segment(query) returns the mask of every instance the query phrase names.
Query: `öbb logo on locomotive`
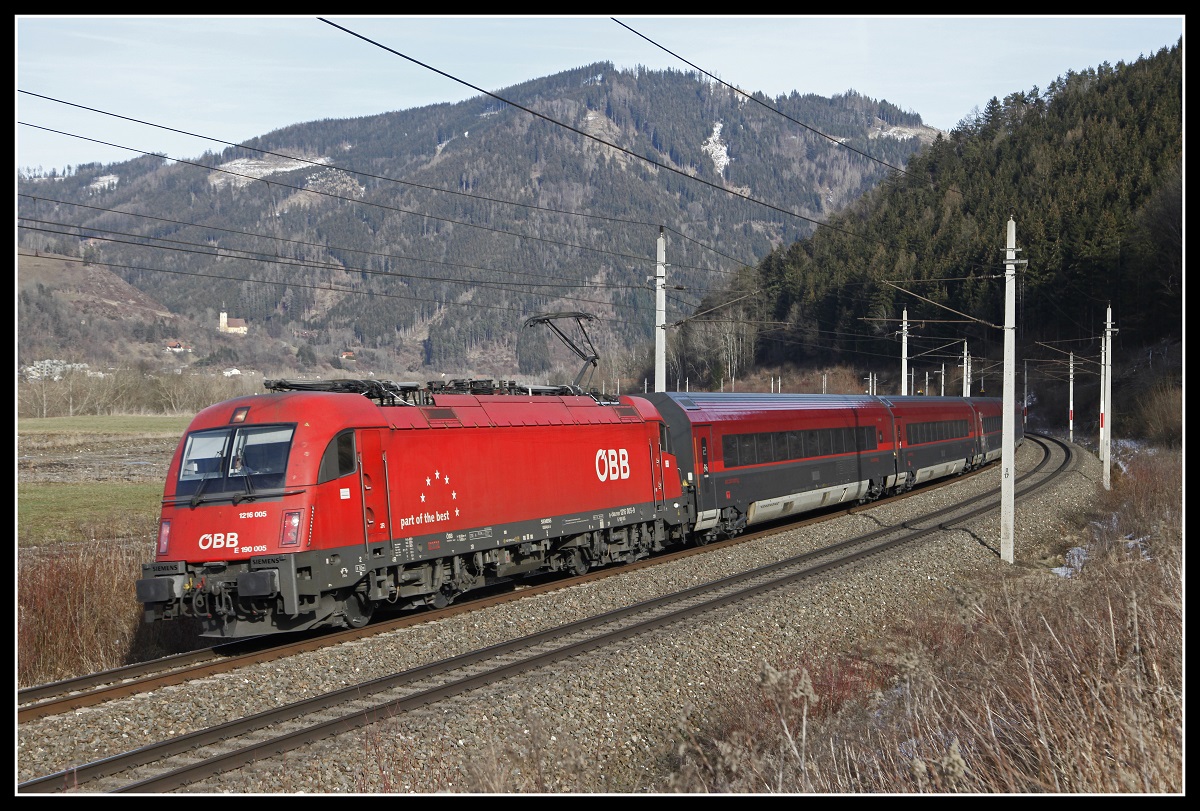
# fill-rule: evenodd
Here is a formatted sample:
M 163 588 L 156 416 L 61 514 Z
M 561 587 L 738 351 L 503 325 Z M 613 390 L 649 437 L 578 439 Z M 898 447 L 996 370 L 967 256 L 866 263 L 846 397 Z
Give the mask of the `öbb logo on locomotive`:
M 628 479 L 630 475 L 628 452 L 624 447 L 619 449 L 601 449 L 597 451 L 595 459 L 597 476 L 601 482 L 611 480 Z
M 224 548 L 235 549 L 239 546 L 238 533 L 234 532 L 223 533 L 219 532 L 215 533 L 208 533 L 201 535 L 198 541 L 198 547 L 205 550 L 210 549 L 220 549 Z
M 441 607 L 480 587 L 545 573 L 579 574 L 595 567 L 631 562 L 673 548 L 735 536 L 756 524 L 841 503 L 865 502 L 990 463 L 1001 456 L 1002 402 L 999 398 L 672 392 L 606 397 L 567 387 L 444 386 L 372 380 L 268 381 L 268 392 L 214 404 L 198 413 L 179 442 L 165 482 L 155 560 L 144 564 L 136 589 L 148 623 L 193 616 L 204 636 L 226 638 L 366 624 L 378 608 Z M 1016 441 L 1021 441 L 1023 420 L 1018 410 Z

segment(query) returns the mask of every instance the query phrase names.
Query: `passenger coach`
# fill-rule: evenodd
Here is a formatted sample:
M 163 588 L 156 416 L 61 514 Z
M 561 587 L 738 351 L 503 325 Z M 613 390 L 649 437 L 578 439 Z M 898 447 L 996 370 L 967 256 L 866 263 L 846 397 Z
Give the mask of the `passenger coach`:
M 662 413 L 671 433 L 671 446 L 695 491 L 697 518 L 694 531 L 712 538 L 735 535 L 749 525 L 831 505 L 875 499 L 897 484 L 894 419 L 888 405 L 876 397 L 802 394 L 673 393 L 644 395 Z

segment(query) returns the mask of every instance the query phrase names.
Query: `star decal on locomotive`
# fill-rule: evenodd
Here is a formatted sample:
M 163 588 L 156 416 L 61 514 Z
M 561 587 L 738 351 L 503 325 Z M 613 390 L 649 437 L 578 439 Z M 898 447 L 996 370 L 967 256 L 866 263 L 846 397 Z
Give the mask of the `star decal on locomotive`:
M 447 490 L 451 479 L 449 473 L 436 468 L 432 474 L 424 476 L 425 488 L 419 492 L 420 504 L 429 506 L 420 513 L 414 513 L 408 520 L 401 522 L 416 526 L 434 525 L 451 518 L 451 505 L 446 502 L 458 502 L 459 493 L 457 488 Z M 461 510 L 456 506 L 453 506 L 453 515 L 458 518 L 461 514 Z

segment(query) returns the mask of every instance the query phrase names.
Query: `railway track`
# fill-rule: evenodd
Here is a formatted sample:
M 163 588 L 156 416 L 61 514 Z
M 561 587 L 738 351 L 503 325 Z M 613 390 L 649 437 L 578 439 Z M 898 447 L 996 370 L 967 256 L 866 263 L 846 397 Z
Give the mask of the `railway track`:
M 174 790 L 255 759 L 289 751 L 310 742 L 370 724 L 384 717 L 422 707 L 493 682 L 715 610 L 725 605 L 826 573 L 963 523 L 996 508 L 996 492 L 989 492 L 897 526 L 887 526 L 831 546 L 679 592 L 417 668 L 325 694 L 20 783 L 18 792 L 31 793 L 76 790 L 107 792 L 160 792 Z M 451 611 L 478 610 L 483 602 L 516 599 L 541 590 L 561 589 L 565 582 L 558 580 L 523 591 L 381 623 L 362 629 L 236 655 L 213 651 L 196 652 L 200 659 L 190 665 L 176 661 L 171 668 L 155 677 L 179 683 L 194 666 L 204 675 L 221 666 L 235 667 L 280 657 L 417 622 L 430 622 Z M 1019 480 L 1018 498 L 1041 487 L 1070 466 L 1071 448 L 1063 442 L 1043 437 L 1026 437 L 1043 447 L 1043 460 Z M 658 565 L 672 557 L 713 551 L 732 542 L 744 542 L 780 529 L 775 529 L 635 564 L 599 571 L 571 581 L 613 576 L 646 565 Z M 124 689 L 150 689 L 151 682 L 130 678 Z M 47 713 L 52 698 L 29 705 Z M 69 694 L 58 698 L 64 708 L 77 699 Z M 839 511 L 835 516 L 871 508 L 867 507 Z

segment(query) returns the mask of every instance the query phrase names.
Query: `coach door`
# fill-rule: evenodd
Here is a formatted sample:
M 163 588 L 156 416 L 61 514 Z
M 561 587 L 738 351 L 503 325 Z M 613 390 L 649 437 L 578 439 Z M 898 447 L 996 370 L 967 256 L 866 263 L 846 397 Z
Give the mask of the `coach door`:
M 665 508 L 665 484 L 663 468 L 663 444 L 665 440 L 665 428 L 660 425 L 660 438 L 658 442 L 650 441 L 649 445 L 654 508 L 656 513 Z
M 716 503 L 715 478 L 713 474 L 715 450 L 711 425 L 695 425 L 693 429 L 693 434 L 697 498 L 697 507 L 700 513 L 700 520 L 697 529 L 704 525 L 710 526 L 715 523 Z
M 382 449 L 379 430 L 368 429 L 358 431 L 359 474 L 362 497 L 362 508 L 364 532 L 364 542 L 367 546 L 389 540 L 391 519 L 389 505 L 385 455 Z
M 904 475 L 909 472 L 912 465 L 912 459 L 905 440 L 905 427 L 903 418 L 895 416 L 893 420 L 893 440 L 896 458 L 896 471 L 902 483 Z

